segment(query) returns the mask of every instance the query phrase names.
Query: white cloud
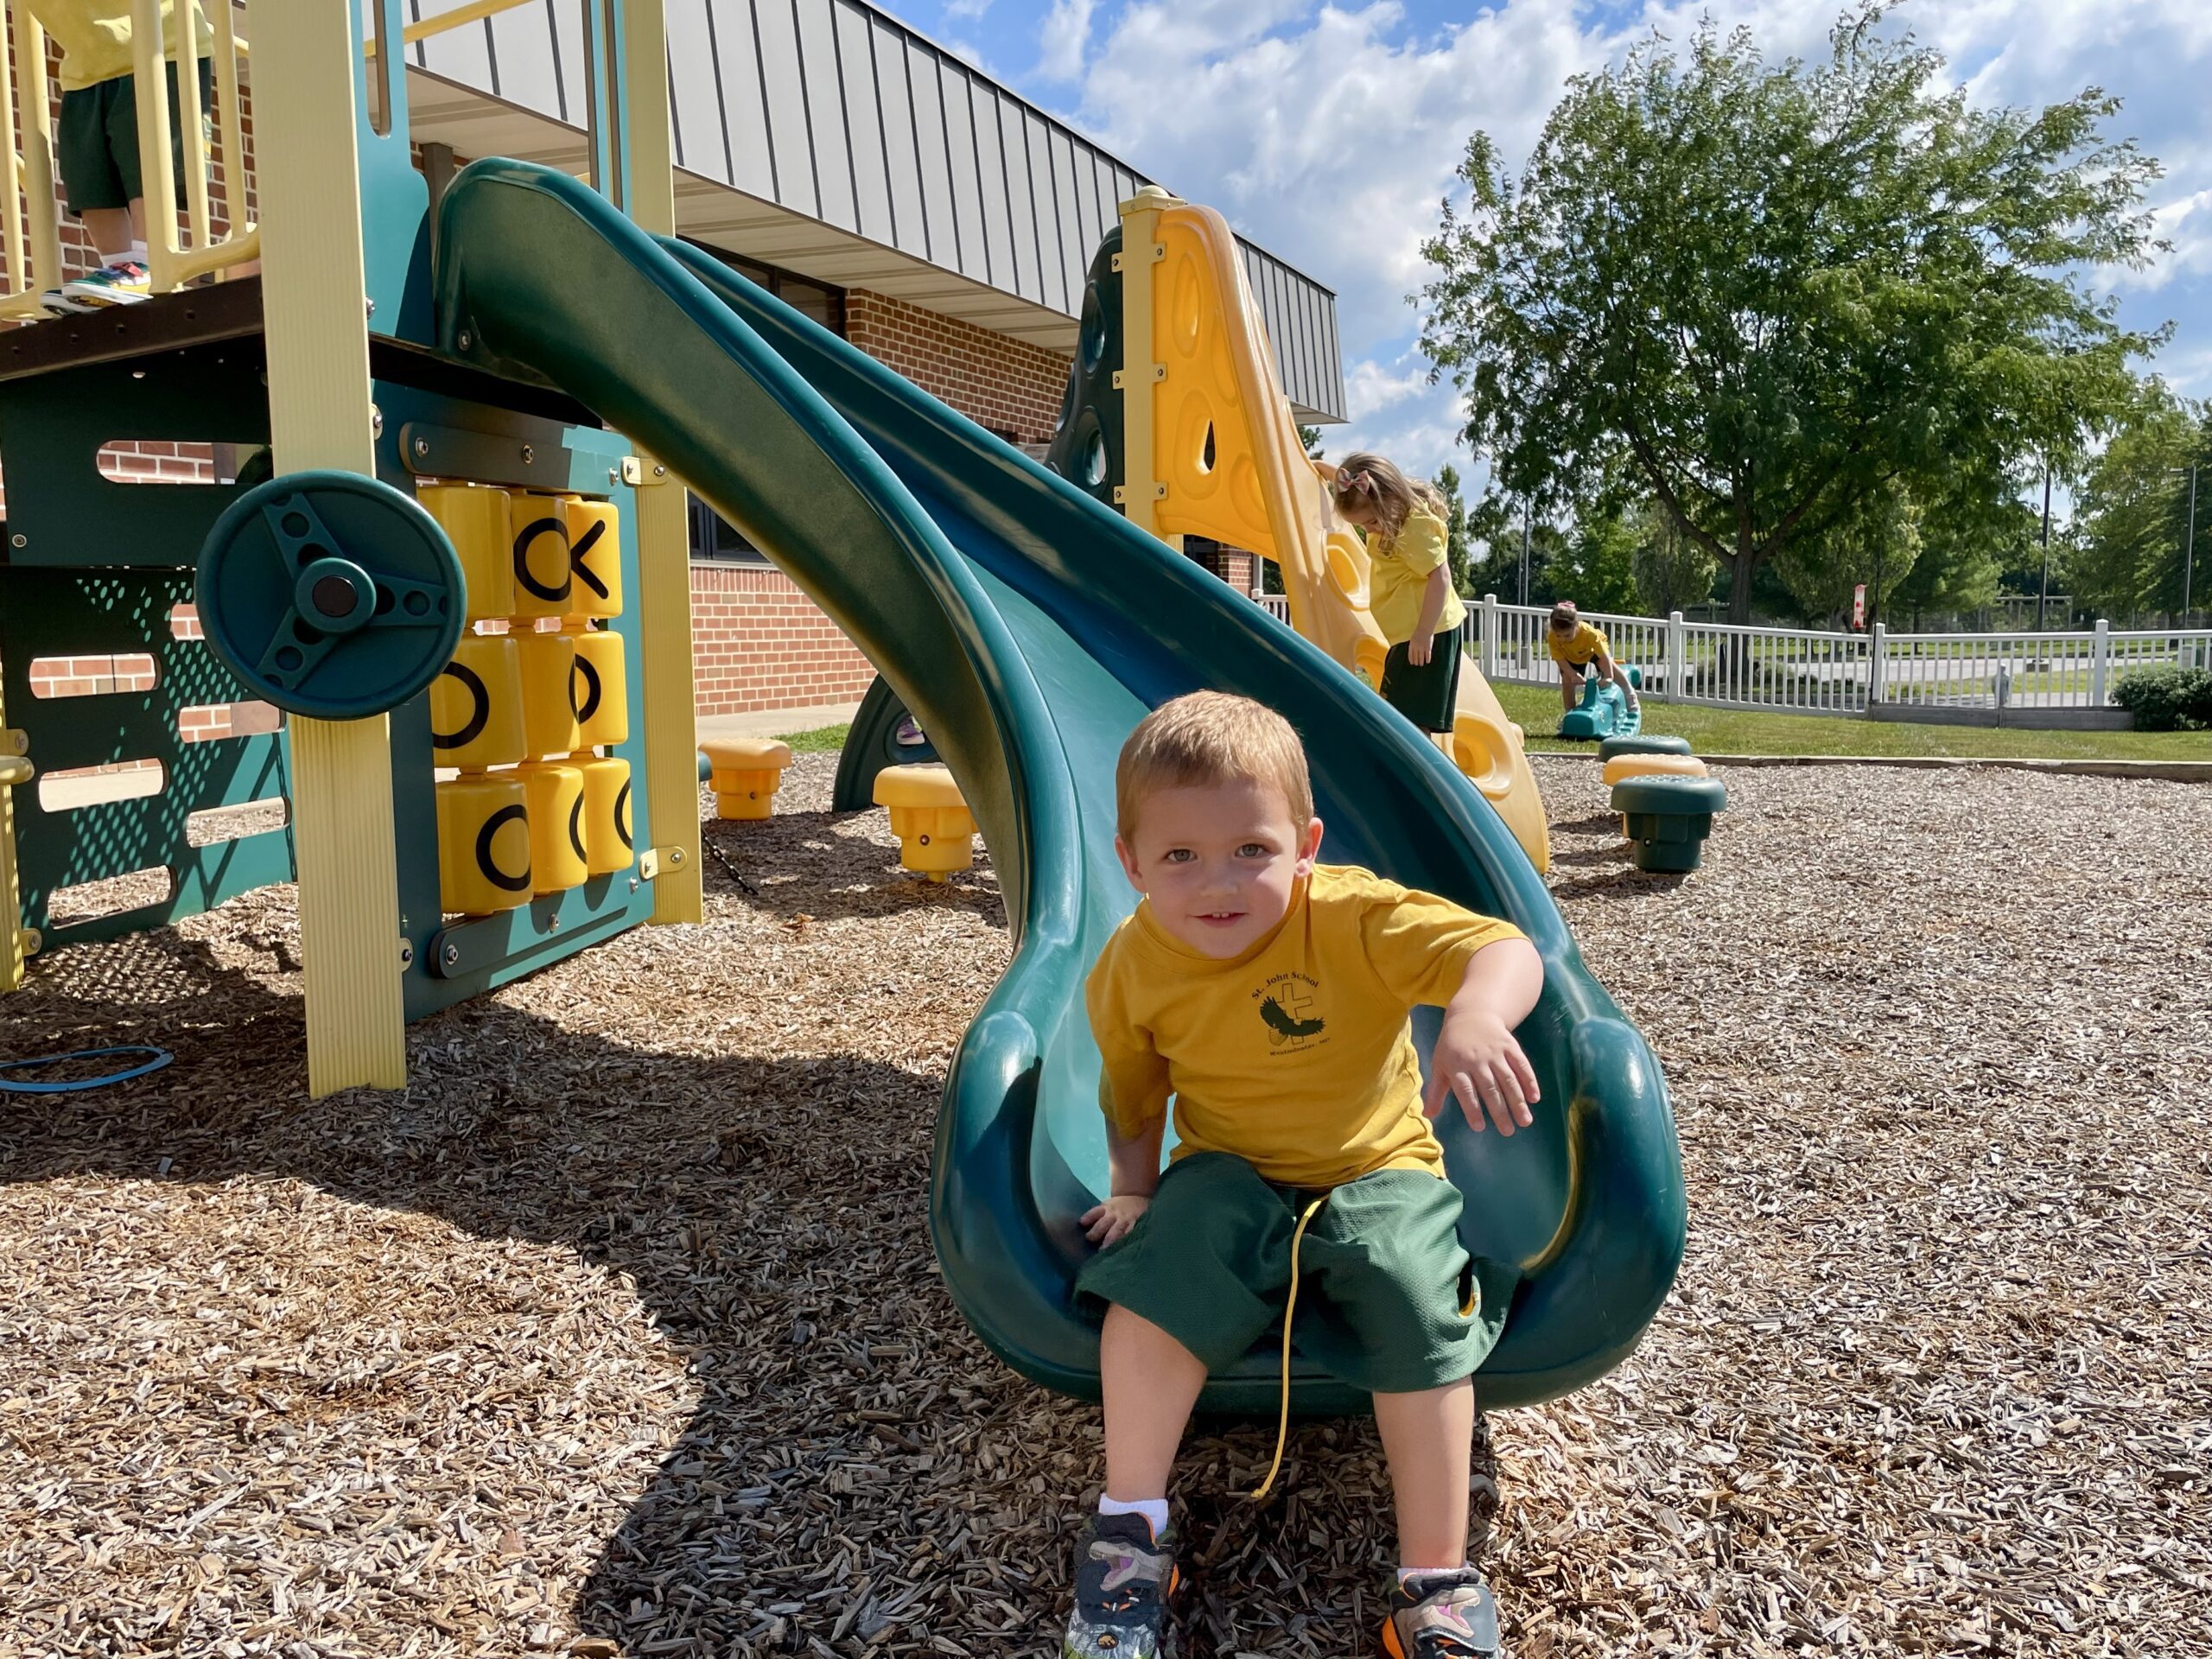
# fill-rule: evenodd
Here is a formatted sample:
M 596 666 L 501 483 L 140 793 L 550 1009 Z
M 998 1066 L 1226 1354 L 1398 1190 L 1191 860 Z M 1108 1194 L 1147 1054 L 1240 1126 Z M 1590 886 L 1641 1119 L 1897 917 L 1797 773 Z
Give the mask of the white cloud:
M 1046 79 L 1060 82 L 1075 80 L 1082 73 L 1096 0 L 1055 0 L 1039 27 L 1037 73 Z
M 1436 29 L 1415 29 L 1391 0 L 1137 0 L 1090 37 L 1077 88 L 1077 124 L 1181 194 L 1220 207 L 1241 231 L 1336 290 L 1351 423 L 1325 434 L 1330 448 L 1381 448 L 1422 473 L 1456 459 L 1463 475 L 1480 471 L 1454 443 L 1462 423 L 1453 388 L 1429 385 L 1412 346 L 1418 315 L 1405 302 L 1427 274 L 1419 254 L 1470 132 L 1488 131 L 1510 167 L 1524 159 L 1568 77 L 1612 60 L 1656 24 L 1681 41 L 1708 11 L 1723 25 L 1750 24 L 1768 54 L 1818 56 L 1844 0 L 1649 0 L 1641 9 L 1592 7 L 1586 0 L 1503 0 Z M 2212 57 L 2212 8 L 2197 0 L 1927 0 L 1900 12 L 1980 99 L 2049 103 L 2096 83 L 2127 99 L 2115 136 L 2136 136 L 2169 169 L 2153 197 L 2175 251 L 2153 274 L 2114 283 L 2133 326 L 2183 316 L 2182 337 L 2160 366 L 2184 387 L 2212 391 L 2212 137 L 2202 120 L 2202 91 Z M 1054 15 L 1078 10 L 1091 22 L 1086 0 L 1055 0 Z M 1047 48 L 1039 73 L 1067 68 Z
M 994 0 L 944 0 L 944 15 L 949 20 L 975 21 L 982 18 L 988 10 Z

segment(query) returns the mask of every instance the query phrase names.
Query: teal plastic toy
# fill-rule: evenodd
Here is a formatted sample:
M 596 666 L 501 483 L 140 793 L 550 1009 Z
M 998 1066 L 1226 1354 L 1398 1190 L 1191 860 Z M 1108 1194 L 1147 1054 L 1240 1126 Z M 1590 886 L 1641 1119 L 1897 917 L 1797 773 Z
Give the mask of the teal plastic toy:
M 1586 670 L 1583 677 L 1581 697 L 1578 707 L 1563 714 L 1557 735 L 1564 739 L 1603 739 L 1633 735 L 1640 729 L 1641 710 L 1630 708 L 1618 686 Z M 1630 683 L 1641 689 L 1641 670 L 1631 664 L 1625 670 Z
M 877 773 L 892 766 L 938 763 L 942 758 L 891 683 L 880 676 L 871 685 L 854 718 L 842 749 L 832 791 L 831 810 L 840 812 L 871 810 L 875 804 L 874 787 Z
M 437 246 L 441 326 L 448 346 L 487 367 L 548 378 L 651 453 L 779 563 L 877 665 L 954 772 L 986 838 L 1004 895 L 1014 957 L 951 1058 L 937 1128 L 929 1205 L 946 1290 L 984 1342 L 1020 1373 L 1061 1392 L 1097 1397 L 1096 1329 L 1076 1308 L 1072 1280 L 1090 1251 L 1077 1219 L 1106 1188 L 1108 1166 L 1083 983 L 1102 944 L 1135 900 L 1113 852 L 1115 762 L 1122 741 L 1147 708 L 1202 685 L 1242 691 L 1278 707 L 1306 737 L 1332 860 L 1358 862 L 1517 922 L 1547 963 L 1543 1000 L 1519 1031 L 1547 1103 L 1534 1128 L 1508 1139 L 1443 1123 L 1450 1175 L 1472 1194 L 1462 1230 L 1471 1247 L 1522 1272 L 1503 1337 L 1483 1368 L 1484 1403 L 1503 1407 L 1555 1396 L 1600 1376 L 1632 1351 L 1675 1278 L 1687 1219 L 1680 1156 L 1664 1083 L 1650 1050 L 1586 970 L 1543 884 L 1481 794 L 1420 734 L 1308 642 L 1101 503 L 690 246 L 646 236 L 579 181 L 528 163 L 487 160 L 462 171 L 443 198 Z M 1208 1383 L 1205 1409 L 1271 1417 L 1277 1403 L 1276 1354 L 1258 1350 Z M 1367 1399 L 1297 1361 L 1291 1407 L 1304 1414 L 1365 1410 Z
M 1726 810 L 1727 792 L 1719 779 L 1709 777 L 1651 776 L 1626 779 L 1613 786 L 1610 805 L 1623 816 L 1624 833 L 1632 844 L 1632 860 L 1637 868 L 1656 873 L 1687 873 L 1700 868 L 1703 843 L 1710 836 L 1713 815 Z
M 1601 762 L 1624 754 L 1662 754 L 1689 755 L 1693 750 L 1688 739 L 1676 735 L 1638 733 L 1609 737 L 1599 741 L 1597 754 Z
M 256 486 L 236 499 L 209 530 L 198 561 L 194 595 L 206 635 L 215 651 L 251 691 L 289 713 L 339 721 L 387 713 L 424 690 L 452 658 L 465 619 L 464 578 L 456 554 L 442 529 L 410 495 L 366 476 L 333 471 L 296 474 Z

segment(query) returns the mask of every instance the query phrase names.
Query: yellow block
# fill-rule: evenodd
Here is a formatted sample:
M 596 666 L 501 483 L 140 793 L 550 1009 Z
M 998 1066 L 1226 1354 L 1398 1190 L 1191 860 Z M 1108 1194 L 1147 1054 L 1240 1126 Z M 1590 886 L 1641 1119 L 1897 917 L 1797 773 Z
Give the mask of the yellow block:
M 512 635 L 463 635 L 452 660 L 430 686 L 432 741 L 438 765 L 471 770 L 514 764 L 525 757 L 520 656 Z
M 903 867 L 941 883 L 950 872 L 970 868 L 976 825 L 948 768 L 941 765 L 916 765 L 885 768 L 876 778 L 874 800 L 888 810 L 892 829 L 900 840 Z
M 533 757 L 565 755 L 583 747 L 574 698 L 576 652 L 574 636 L 563 633 L 519 632 L 511 636 L 516 642 L 520 667 L 523 715 L 527 753 Z
M 567 512 L 575 498 L 517 493 L 512 500 L 513 608 L 508 614 L 518 619 L 557 618 L 565 615 L 570 607 L 572 581 Z
M 505 618 L 515 613 L 514 555 L 508 493 L 502 489 L 468 485 L 425 486 L 417 491 L 417 499 L 445 531 L 454 545 L 464 574 L 467 594 L 467 620 L 469 623 Z
M 571 573 L 570 616 L 579 619 L 613 619 L 623 610 L 619 510 L 613 503 L 572 499 L 567 507 L 566 521 Z
M 620 635 L 599 628 L 568 633 L 575 649 L 571 696 L 579 727 L 579 748 L 610 747 L 626 741 L 629 735 L 627 682 L 625 669 L 625 645 Z
M 532 894 L 531 836 L 524 782 L 515 772 L 466 775 L 435 785 L 442 906 L 445 912 L 479 915 L 516 908 L 528 902 Z
M 729 821 L 755 821 L 769 818 L 784 770 L 791 763 L 791 752 L 786 744 L 771 738 L 738 738 L 707 739 L 699 747 L 709 763 L 719 818 Z
M 631 805 L 631 769 L 627 760 L 579 754 L 571 762 L 582 776 L 583 792 L 583 835 L 588 873 L 594 876 L 618 873 L 630 868 L 634 861 Z
M 1695 756 L 1667 754 L 1623 754 L 1615 756 L 1605 763 L 1601 780 L 1608 789 L 1625 779 L 1647 776 L 1675 776 L 1703 777 L 1708 774 L 1705 764 Z
M 583 775 L 579 766 L 564 762 L 531 761 L 515 769 L 524 787 L 529 827 L 530 858 L 533 891 L 539 894 L 559 893 L 582 884 L 589 874 L 584 823 L 586 806 Z

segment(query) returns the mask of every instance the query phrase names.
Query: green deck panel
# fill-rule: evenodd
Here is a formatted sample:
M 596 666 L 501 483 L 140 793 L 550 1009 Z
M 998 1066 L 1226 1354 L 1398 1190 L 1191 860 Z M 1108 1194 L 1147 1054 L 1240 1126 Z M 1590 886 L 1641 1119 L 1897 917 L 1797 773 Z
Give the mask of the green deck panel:
M 293 879 L 289 829 L 197 848 L 188 846 L 188 819 L 194 811 L 283 797 L 288 790 L 286 753 L 280 735 L 259 734 L 186 744 L 178 736 L 178 715 L 187 707 L 239 702 L 248 695 L 202 640 L 172 638 L 169 613 L 192 592 L 190 571 L 0 567 L 0 660 L 10 723 L 28 734 L 30 757 L 41 774 L 142 760 L 162 762 L 165 786 L 156 795 L 51 812 L 41 807 L 38 782 L 17 791 L 16 820 L 23 925 L 42 931 L 42 951 L 172 923 L 257 887 Z M 29 671 L 40 658 L 152 656 L 157 683 L 150 690 L 49 699 L 32 696 Z M 50 921 L 51 900 L 60 889 L 157 867 L 172 871 L 175 891 L 159 904 L 59 927 Z
M 933 744 L 907 745 L 898 742 L 898 729 L 911 712 L 888 681 L 879 676 L 871 684 L 850 724 L 832 788 L 831 810 L 840 812 L 868 810 L 874 804 L 874 786 L 877 775 L 887 766 L 937 762 L 941 759 Z
M 1087 1251 L 1075 1218 L 1104 1185 L 1107 1161 L 1082 984 L 1099 946 L 1134 901 L 1112 851 L 1114 759 L 1144 709 L 1201 684 L 1240 690 L 1279 707 L 1306 736 L 1328 836 L 1324 852 L 1515 919 L 1548 964 L 1544 997 L 1520 1033 L 1545 1089 L 1536 1128 L 1510 1139 L 1444 1126 L 1452 1176 L 1473 1193 L 1465 1234 L 1475 1249 L 1522 1265 L 1525 1281 L 1479 1385 L 1489 1405 L 1549 1398 L 1598 1376 L 1630 1352 L 1670 1286 L 1683 1244 L 1686 1199 L 1665 1084 L 1649 1049 L 1585 968 L 1541 881 L 1487 803 L 1438 752 L 1320 652 L 1116 513 L 693 249 L 646 237 L 576 181 L 524 163 L 492 161 L 467 168 L 445 199 L 439 239 L 442 328 L 491 364 L 544 374 L 656 454 L 791 575 L 880 667 L 945 757 L 983 829 L 1006 898 L 1016 954 L 955 1055 L 939 1118 L 931 1177 L 931 1230 L 950 1294 L 987 1344 L 1023 1374 L 1069 1394 L 1096 1395 L 1096 1331 L 1074 1312 L 1071 1279 Z M 1207 1388 L 1208 1409 L 1267 1414 L 1275 1403 L 1273 1355 L 1257 1352 Z M 1293 1403 L 1302 1414 L 1363 1408 L 1365 1400 L 1300 1366 Z

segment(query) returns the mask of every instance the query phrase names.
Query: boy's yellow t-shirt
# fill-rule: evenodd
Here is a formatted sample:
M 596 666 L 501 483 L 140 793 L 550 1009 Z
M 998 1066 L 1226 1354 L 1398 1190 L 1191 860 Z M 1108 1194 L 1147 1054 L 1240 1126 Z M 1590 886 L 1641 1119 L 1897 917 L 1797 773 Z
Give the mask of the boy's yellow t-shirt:
M 62 92 L 76 92 L 133 73 L 131 0 L 29 0 L 30 11 L 63 52 L 59 74 Z M 213 50 L 213 30 L 196 3 L 192 9 L 199 50 L 203 56 Z M 173 54 L 175 49 L 175 0 L 162 0 L 162 38 Z
M 1430 573 L 1446 563 L 1448 542 L 1446 524 L 1433 513 L 1417 509 L 1411 512 L 1395 538 L 1386 538 L 1377 532 L 1368 537 L 1367 547 L 1371 564 L 1370 611 L 1386 639 L 1394 645 L 1409 640 L 1418 624 L 1424 592 Z M 1465 620 L 1465 607 L 1458 594 L 1448 587 L 1435 631 L 1457 630 Z
M 1580 667 L 1588 664 L 1599 654 L 1611 656 L 1605 634 L 1592 624 L 1583 620 L 1573 632 L 1564 639 L 1547 626 L 1546 633 L 1550 657 L 1556 662 Z
M 1441 1147 L 1421 1109 L 1422 1081 L 1408 1020 L 1413 1005 L 1447 1003 L 1477 951 L 1502 939 L 1523 937 L 1516 927 L 1354 867 L 1317 866 L 1279 927 L 1236 959 L 1210 959 L 1175 942 L 1142 902 L 1106 944 L 1087 984 L 1088 1013 L 1102 1057 L 1101 1105 L 1117 1137 L 1132 1140 L 1164 1117 L 1173 1096 L 1178 1158 L 1199 1151 L 1225 1151 L 1246 1160 L 1267 1179 L 1295 1187 L 1331 1187 L 1387 1167 L 1444 1172 Z

